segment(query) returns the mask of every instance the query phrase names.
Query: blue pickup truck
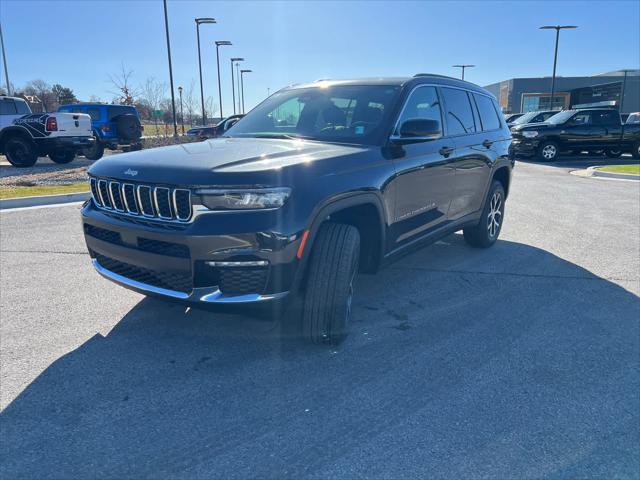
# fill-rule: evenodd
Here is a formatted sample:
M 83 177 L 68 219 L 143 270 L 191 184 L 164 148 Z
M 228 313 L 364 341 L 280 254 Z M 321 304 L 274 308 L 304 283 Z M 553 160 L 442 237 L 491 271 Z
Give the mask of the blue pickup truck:
M 112 150 L 119 149 L 127 151 L 138 150 L 142 148 L 141 138 L 143 130 L 138 112 L 134 106 L 96 103 L 81 103 L 60 106 L 58 112 L 81 113 L 88 114 L 91 118 L 92 130 L 96 141 L 92 145 L 81 152 L 87 159 L 96 160 L 102 157 L 106 147 Z

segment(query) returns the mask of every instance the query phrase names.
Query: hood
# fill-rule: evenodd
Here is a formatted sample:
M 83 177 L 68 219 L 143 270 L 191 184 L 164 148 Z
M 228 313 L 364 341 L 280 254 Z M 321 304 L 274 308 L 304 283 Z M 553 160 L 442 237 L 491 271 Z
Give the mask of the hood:
M 320 161 L 364 151 L 366 147 L 349 146 L 299 140 L 243 138 L 220 138 L 202 142 L 185 144 L 126 153 L 105 157 L 93 164 L 88 173 L 92 175 L 136 182 L 199 184 L 210 183 L 221 174 L 277 171 L 286 167 Z
M 552 127 L 552 125 L 546 122 L 540 122 L 538 123 L 531 123 L 520 125 L 515 126 L 510 129 L 514 132 L 518 132 L 524 130 L 537 130 L 544 129 Z

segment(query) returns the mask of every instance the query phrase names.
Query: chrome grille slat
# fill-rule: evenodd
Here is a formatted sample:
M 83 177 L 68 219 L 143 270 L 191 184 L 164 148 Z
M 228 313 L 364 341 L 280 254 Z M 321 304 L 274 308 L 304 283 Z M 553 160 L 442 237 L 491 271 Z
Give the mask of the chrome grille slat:
M 170 186 L 129 183 L 124 183 L 120 181 L 102 178 L 90 177 L 89 181 L 93 202 L 96 207 L 127 216 L 149 219 L 169 223 L 186 223 L 192 220 L 194 216 L 191 200 L 191 190 L 183 188 L 174 188 Z

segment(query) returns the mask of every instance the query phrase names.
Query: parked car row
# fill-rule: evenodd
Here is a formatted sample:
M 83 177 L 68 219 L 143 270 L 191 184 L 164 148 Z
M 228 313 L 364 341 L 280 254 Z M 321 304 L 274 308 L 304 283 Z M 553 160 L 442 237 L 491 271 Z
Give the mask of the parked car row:
M 245 115 L 237 114 L 225 118 L 215 125 L 193 127 L 186 132 L 186 135 L 202 141 L 207 139 L 216 138 L 222 135 L 243 117 Z
M 631 153 L 635 159 L 640 159 L 640 115 L 636 114 L 629 115 L 627 122 L 623 124 L 618 110 L 611 108 L 567 109 L 559 112 L 529 112 L 512 123 L 511 130 L 513 140 L 511 145 L 512 155 L 535 157 L 542 161 L 552 162 L 563 153 L 578 154 L 586 150 L 590 152 L 604 152 L 609 158 L 617 158 L 623 153 Z

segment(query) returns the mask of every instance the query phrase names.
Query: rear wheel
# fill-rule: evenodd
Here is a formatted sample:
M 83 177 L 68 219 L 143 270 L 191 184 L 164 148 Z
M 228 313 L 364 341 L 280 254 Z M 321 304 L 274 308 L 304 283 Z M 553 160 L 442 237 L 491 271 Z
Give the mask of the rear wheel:
M 91 147 L 86 148 L 82 150 L 82 154 L 89 160 L 97 160 L 103 157 L 104 151 L 104 146 L 96 137 L 95 141 Z
M 473 247 L 486 248 L 492 246 L 496 241 L 500 233 L 503 224 L 505 204 L 505 192 L 501 183 L 494 180 L 490 189 L 488 195 L 479 223 L 477 225 L 463 229 L 464 238 L 467 243 Z
M 552 141 L 544 141 L 539 147 L 538 152 L 538 156 L 539 160 L 547 162 L 555 161 L 558 157 L 559 151 L 558 145 Z
M 309 263 L 308 278 L 304 300 L 302 324 L 304 337 L 314 343 L 326 343 L 337 344 L 344 340 L 348 332 L 354 290 L 358 269 L 360 250 L 360 235 L 356 228 L 347 224 L 327 223 L 322 225 L 315 240 Z
M 48 155 L 51 160 L 58 164 L 65 164 L 69 163 L 74 159 L 76 155 L 75 151 L 71 150 L 59 150 L 49 153 Z
M 640 159 L 640 142 L 636 142 L 633 147 L 632 150 L 632 154 L 633 158 L 638 159 Z
M 4 150 L 6 157 L 10 164 L 18 168 L 31 167 L 36 163 L 38 156 L 36 148 L 33 142 L 21 137 L 13 137 L 5 141 Z

